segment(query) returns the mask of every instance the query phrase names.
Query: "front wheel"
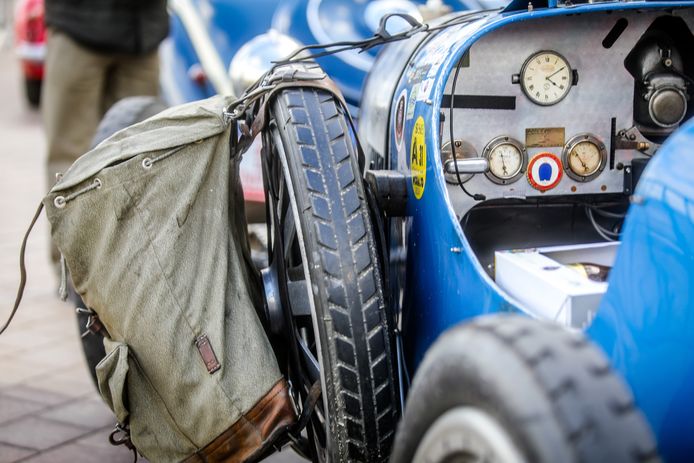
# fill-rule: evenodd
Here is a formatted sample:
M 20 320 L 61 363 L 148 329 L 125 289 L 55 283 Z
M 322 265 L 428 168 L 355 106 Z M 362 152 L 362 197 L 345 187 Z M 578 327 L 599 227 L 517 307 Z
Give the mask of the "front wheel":
M 493 315 L 483 317 L 449 330 L 430 349 L 418 370 L 409 394 L 405 415 L 398 431 L 392 459 L 393 463 L 478 461 L 506 463 L 527 462 L 547 463 L 558 462 L 659 462 L 654 438 L 625 385 L 611 369 L 605 356 L 580 333 L 570 332 L 561 327 L 515 315 Z
M 270 269 L 278 284 L 295 360 L 289 374 L 303 401 L 313 383 L 320 381 L 323 400 L 317 406 L 308 430 L 314 449 L 314 460 L 340 462 L 379 462 L 388 460 L 398 415 L 395 359 L 391 333 L 392 325 L 386 311 L 377 247 L 357 160 L 356 147 L 343 110 L 332 95 L 324 91 L 308 88 L 285 90 L 274 101 L 269 129 L 264 139 L 265 173 L 268 192 L 269 222 L 271 226 Z

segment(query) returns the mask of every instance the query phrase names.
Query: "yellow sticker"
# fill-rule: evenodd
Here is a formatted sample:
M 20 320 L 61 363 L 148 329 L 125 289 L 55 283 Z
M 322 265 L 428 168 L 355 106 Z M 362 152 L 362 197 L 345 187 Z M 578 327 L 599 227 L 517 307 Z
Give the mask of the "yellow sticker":
M 426 179 L 426 155 L 425 132 L 425 125 L 423 117 L 419 116 L 415 123 L 412 135 L 411 144 L 410 164 L 412 175 L 412 183 L 414 194 L 417 199 L 421 199 L 424 192 Z

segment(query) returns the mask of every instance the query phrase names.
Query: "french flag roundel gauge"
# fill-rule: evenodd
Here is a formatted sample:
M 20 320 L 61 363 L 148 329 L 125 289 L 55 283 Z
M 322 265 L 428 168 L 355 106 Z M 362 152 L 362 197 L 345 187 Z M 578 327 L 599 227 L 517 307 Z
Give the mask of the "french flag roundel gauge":
M 557 186 L 561 180 L 563 173 L 562 161 L 554 154 L 547 152 L 543 152 L 533 157 L 529 162 L 527 170 L 527 175 L 528 181 L 532 187 L 540 191 L 547 191 Z

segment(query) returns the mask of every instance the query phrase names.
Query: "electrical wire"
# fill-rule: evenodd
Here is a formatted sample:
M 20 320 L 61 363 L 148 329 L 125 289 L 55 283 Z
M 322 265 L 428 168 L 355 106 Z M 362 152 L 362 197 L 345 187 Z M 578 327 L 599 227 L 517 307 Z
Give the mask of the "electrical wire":
M 458 77 L 461 67 L 462 59 L 457 63 L 453 79 L 451 93 L 451 100 L 449 110 L 449 141 L 451 148 L 451 152 L 453 157 L 456 176 L 459 185 L 464 193 L 471 198 L 477 201 L 485 201 L 486 196 L 479 194 L 471 194 L 466 188 L 460 177 L 460 174 L 457 162 L 457 157 L 455 143 L 455 139 L 453 130 L 454 104 L 455 91 Z
M 357 41 L 340 41 L 327 44 L 314 44 L 301 47 L 282 60 L 274 61 L 274 65 L 284 65 L 292 63 L 299 63 L 308 62 L 318 58 L 350 50 L 357 50 L 361 53 L 377 46 L 406 39 L 421 32 L 429 33 L 473 21 L 489 14 L 501 10 L 501 8 L 496 8 L 464 13 L 433 27 L 425 23 L 421 23 L 409 15 L 400 13 L 392 13 L 381 18 L 378 30 L 368 39 Z M 411 28 L 392 35 L 386 31 L 387 20 L 394 16 L 400 17 L 410 24 Z M 303 53 L 314 50 L 324 50 L 319 52 L 306 54 Z
M 594 217 L 592 208 L 586 206 L 585 209 L 588 218 L 595 230 L 601 237 L 607 241 L 612 242 L 617 241 L 619 234 L 608 230 L 598 224 Z
M 586 207 L 590 208 L 592 212 L 604 217 L 609 218 L 623 219 L 626 217 L 626 213 L 618 213 L 607 211 L 603 209 L 590 205 L 586 205 Z
M 683 72 L 673 67 L 669 67 L 667 68 L 675 74 L 687 81 L 690 85 L 694 85 L 694 81 L 693 79 Z
M 417 33 L 426 31 L 430 28 L 428 24 L 421 23 L 411 16 L 406 14 L 398 13 L 391 13 L 382 17 L 378 28 L 372 37 L 364 40 L 354 41 L 340 41 L 327 44 L 314 44 L 305 46 L 298 49 L 293 52 L 287 57 L 274 63 L 281 65 L 311 60 L 349 50 L 357 50 L 361 53 L 379 45 L 402 40 L 409 38 Z M 409 23 L 411 27 L 407 30 L 392 34 L 388 33 L 386 28 L 388 20 L 394 16 L 399 17 Z M 307 55 L 302 52 L 312 51 L 313 50 L 325 50 L 321 52 L 311 53 Z

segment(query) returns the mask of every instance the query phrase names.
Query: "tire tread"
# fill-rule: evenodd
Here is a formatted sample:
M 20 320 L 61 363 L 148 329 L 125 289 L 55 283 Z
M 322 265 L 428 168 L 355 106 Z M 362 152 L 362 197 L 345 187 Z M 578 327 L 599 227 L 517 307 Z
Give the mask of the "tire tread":
M 630 426 L 630 432 L 626 440 L 614 440 L 611 445 L 621 447 L 615 450 L 621 457 L 632 456 L 635 462 L 650 461 L 657 452 L 656 444 L 644 422 L 630 392 L 620 383 L 612 372 L 605 356 L 582 335 L 562 329 L 555 329 L 554 325 L 522 317 L 507 318 L 506 323 L 518 326 L 517 331 L 511 336 L 500 333 L 501 328 L 492 324 L 479 326 L 511 347 L 529 368 L 554 405 L 558 421 L 567 438 L 575 448 L 579 461 L 593 461 L 595 451 L 591 442 L 595 433 L 609 435 L 612 430 Z M 566 358 L 570 358 L 575 361 L 567 365 Z M 592 394 L 597 390 L 602 391 L 599 395 Z M 543 368 L 548 374 L 542 374 Z
M 313 294 L 317 299 L 322 298 L 326 311 L 317 317 L 325 320 L 324 326 L 326 339 L 337 339 L 329 348 L 330 374 L 326 374 L 328 397 L 333 399 L 336 416 L 331 417 L 331 430 L 336 448 L 333 457 L 338 461 L 361 461 L 376 462 L 387 461 L 397 419 L 394 358 L 389 342 L 369 343 L 376 335 L 388 340 L 390 329 L 386 318 L 380 315 L 385 309 L 375 246 L 362 184 L 357 179 L 358 168 L 344 114 L 332 95 L 317 89 L 290 89 L 282 93 L 276 106 L 276 114 L 288 114 L 280 128 L 285 134 L 285 151 L 293 143 L 300 145 L 294 168 L 300 170 L 308 188 L 294 187 L 298 202 L 305 219 L 317 222 L 314 227 L 305 227 L 304 240 L 313 240 L 320 257 L 316 263 L 312 277 L 325 282 L 326 294 Z M 390 397 L 383 399 L 386 390 Z
M 596 461 L 625 462 L 659 462 L 655 438 L 626 385 L 612 369 L 604 354 L 582 333 L 573 332 L 554 324 L 515 314 L 493 314 L 479 317 L 450 329 L 430 348 L 419 367 L 411 389 L 404 418 L 400 424 L 391 461 L 401 463 L 412 461 L 422 438 L 438 418 L 455 407 L 471 407 L 480 409 L 497 420 L 509 435 L 527 460 L 540 462 L 571 461 L 586 463 Z

